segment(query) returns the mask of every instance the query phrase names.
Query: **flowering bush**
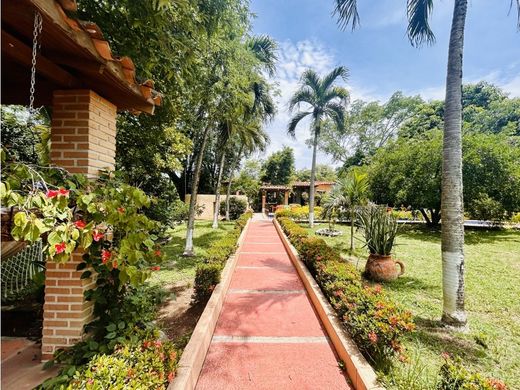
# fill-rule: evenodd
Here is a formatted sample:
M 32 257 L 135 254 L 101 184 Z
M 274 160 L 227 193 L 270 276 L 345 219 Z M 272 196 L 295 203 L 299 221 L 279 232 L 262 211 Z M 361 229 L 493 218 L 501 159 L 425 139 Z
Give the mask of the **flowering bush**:
M 477 372 L 473 372 L 464 367 L 460 359 L 453 360 L 447 354 L 443 354 L 445 361 L 439 372 L 440 378 L 437 388 L 440 390 L 507 390 L 508 388 L 506 384 L 499 380 L 493 378 L 489 378 Z
M 276 217 L 282 217 L 289 218 L 295 220 L 301 221 L 308 220 L 309 216 L 309 206 L 292 205 L 290 206 L 286 206 L 282 209 L 276 211 Z M 322 208 L 319 206 L 314 206 L 314 215 L 318 216 L 322 215 Z
M 401 359 L 405 359 L 403 348 L 399 339 L 406 333 L 414 329 L 411 313 L 403 310 L 388 298 L 380 285 L 371 286 L 364 282 L 360 274 L 353 265 L 344 261 L 337 250 L 327 245 L 323 239 L 314 237 L 303 236 L 299 226 L 287 218 L 279 218 L 278 220 L 291 242 L 299 252 L 300 258 L 304 261 L 346 328 L 364 355 L 381 368 L 388 362 L 390 357 L 397 355 Z
M 252 217 L 252 212 L 245 212 L 235 223 L 235 228 L 211 247 L 208 252 L 204 262 L 198 265 L 196 271 L 194 287 L 194 300 L 200 302 L 209 298 L 215 287 L 220 281 L 221 273 L 226 261 L 236 248 L 237 241 L 248 220 Z
M 175 370 L 178 358 L 178 353 L 171 342 L 163 341 L 156 339 L 146 339 L 137 343 L 118 346 L 112 355 L 99 354 L 93 357 L 85 367 L 76 371 L 66 389 L 114 389 L 118 388 L 125 389 L 165 389 L 175 376 Z

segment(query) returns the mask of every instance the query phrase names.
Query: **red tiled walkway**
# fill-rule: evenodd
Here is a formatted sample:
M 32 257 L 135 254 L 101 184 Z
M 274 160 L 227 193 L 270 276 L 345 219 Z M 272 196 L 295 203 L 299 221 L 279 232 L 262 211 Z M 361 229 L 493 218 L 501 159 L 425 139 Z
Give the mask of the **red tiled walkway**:
M 335 351 L 326 334 L 298 275 L 271 221 L 252 221 L 240 251 L 238 261 L 196 388 L 200 390 L 214 390 L 253 389 L 257 390 L 280 389 L 351 389 L 346 376 L 339 368 Z

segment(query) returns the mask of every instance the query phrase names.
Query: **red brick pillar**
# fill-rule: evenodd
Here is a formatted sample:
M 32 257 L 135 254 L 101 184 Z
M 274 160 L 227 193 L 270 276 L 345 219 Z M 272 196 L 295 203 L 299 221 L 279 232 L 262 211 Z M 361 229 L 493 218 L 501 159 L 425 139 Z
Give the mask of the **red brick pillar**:
M 93 179 L 101 168 L 114 169 L 115 159 L 116 106 L 89 90 L 54 91 L 51 139 L 51 159 L 53 164 L 66 168 L 70 173 L 83 173 Z M 92 319 L 93 304 L 84 300 L 83 293 L 95 285 L 94 279 L 79 279 L 83 271 L 75 271 L 77 265 L 81 262 L 82 251 L 76 251 L 69 262 L 60 265 L 51 261 L 47 262 L 42 347 L 42 361 L 49 360 L 57 349 L 73 346 L 83 335 L 83 326 Z

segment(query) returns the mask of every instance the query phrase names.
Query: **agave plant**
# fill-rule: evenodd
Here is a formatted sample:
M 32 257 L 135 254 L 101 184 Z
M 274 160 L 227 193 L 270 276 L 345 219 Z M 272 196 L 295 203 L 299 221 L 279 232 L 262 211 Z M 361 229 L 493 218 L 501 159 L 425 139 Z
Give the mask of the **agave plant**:
M 358 210 L 358 224 L 363 229 L 365 241 L 370 253 L 370 254 L 381 255 L 390 255 L 398 232 L 398 228 L 397 219 L 389 213 L 387 211 L 385 206 L 371 204 Z

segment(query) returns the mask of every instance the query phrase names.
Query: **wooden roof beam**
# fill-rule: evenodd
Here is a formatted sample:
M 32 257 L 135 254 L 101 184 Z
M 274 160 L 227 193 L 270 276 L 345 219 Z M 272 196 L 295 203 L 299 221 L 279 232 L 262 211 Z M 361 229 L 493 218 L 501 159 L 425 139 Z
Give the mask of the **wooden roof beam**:
M 77 88 L 81 86 L 81 82 L 76 78 L 65 70 L 41 55 L 41 53 L 38 53 L 37 58 L 36 67 L 38 74 L 57 84 L 59 87 L 72 88 Z M 32 51 L 30 47 L 4 30 L 2 30 L 1 35 L 2 44 L 1 45 L 2 54 L 10 58 L 14 61 L 31 69 Z

